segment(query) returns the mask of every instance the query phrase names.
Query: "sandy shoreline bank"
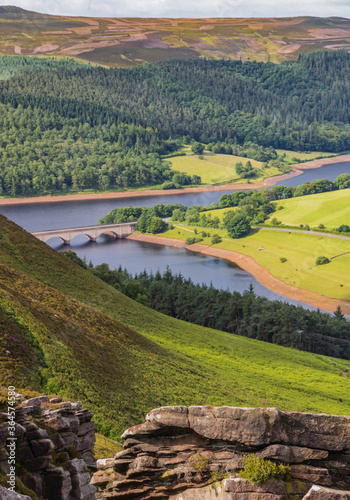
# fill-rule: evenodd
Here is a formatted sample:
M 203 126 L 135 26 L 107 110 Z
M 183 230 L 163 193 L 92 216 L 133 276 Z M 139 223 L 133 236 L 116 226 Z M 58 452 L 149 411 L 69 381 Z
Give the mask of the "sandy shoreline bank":
M 163 196 L 188 193 L 198 193 L 242 190 L 249 189 L 259 189 L 265 187 L 273 187 L 277 182 L 290 179 L 302 174 L 304 170 L 318 168 L 324 165 L 350 161 L 350 154 L 330 158 L 326 158 L 310 161 L 292 166 L 292 172 L 268 178 L 261 182 L 230 185 L 210 186 L 203 186 L 192 188 L 188 188 L 165 190 L 151 190 L 118 192 L 96 193 L 85 193 L 61 195 L 48 195 L 39 197 L 9 198 L 4 198 L 0 199 L 0 205 L 14 205 L 40 203 L 49 203 L 71 201 L 79 201 L 121 199 L 132 197 Z
M 350 315 L 350 303 L 324 296 L 311 291 L 297 288 L 282 281 L 271 274 L 267 269 L 260 265 L 251 257 L 232 251 L 207 246 L 202 244 L 186 245 L 184 241 L 175 239 L 158 236 L 133 233 L 128 239 L 176 247 L 181 248 L 185 248 L 191 251 L 198 252 L 203 254 L 226 259 L 236 264 L 242 269 L 250 273 L 265 287 L 274 292 L 287 298 L 306 303 L 312 306 L 332 312 L 336 310 L 337 306 L 340 305 L 344 314 Z

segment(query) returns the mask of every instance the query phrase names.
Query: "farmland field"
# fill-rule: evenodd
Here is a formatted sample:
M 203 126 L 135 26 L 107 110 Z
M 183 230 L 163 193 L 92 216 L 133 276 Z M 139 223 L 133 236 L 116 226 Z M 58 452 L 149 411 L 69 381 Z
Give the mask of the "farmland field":
M 285 154 L 286 155 L 285 160 L 292 164 L 293 163 L 295 163 L 294 159 L 297 159 L 299 161 L 307 161 L 322 157 L 326 158 L 327 157 L 334 156 L 334 153 L 314 151 L 308 152 L 298 152 L 289 150 L 281 149 L 276 149 L 277 153 L 282 156 Z
M 198 156 L 192 155 L 180 156 L 169 159 L 172 165 L 172 169 L 182 172 L 189 175 L 200 175 L 203 184 L 225 183 L 224 182 L 236 183 L 248 180 L 237 174 L 235 168 L 235 164 L 241 162 L 244 167 L 249 160 L 254 168 L 258 171 L 257 176 L 252 179 L 253 183 L 282 173 L 276 168 L 268 168 L 261 170 L 264 163 L 247 158 L 230 155 L 209 153 L 205 151 L 201 160 Z
M 270 218 L 275 217 L 284 224 L 298 226 L 301 224 L 316 227 L 321 223 L 327 228 L 333 229 L 343 224 L 350 225 L 350 206 L 349 202 L 350 196 L 350 189 L 344 189 L 344 190 L 328 192 L 288 199 L 275 202 L 276 206 L 282 206 L 283 210 L 277 210 Z
M 309 233 L 296 233 L 285 231 L 254 230 L 247 236 L 237 240 L 229 238 L 226 230 L 221 229 L 203 228 L 206 232 L 219 234 L 224 240 L 214 247 L 240 253 L 251 257 L 259 264 L 270 271 L 272 275 L 284 282 L 295 287 L 311 291 L 326 296 L 350 302 L 350 240 L 343 240 L 324 235 L 313 235 Z M 189 236 L 194 235 L 194 227 L 176 223 L 174 228 L 161 235 L 185 240 Z M 320 256 L 325 256 L 332 260 L 328 265 L 316 266 L 316 259 Z M 201 243 L 205 245 L 211 246 L 211 238 L 206 236 Z M 280 258 L 285 258 L 286 262 L 281 262 Z M 197 229 L 199 234 L 201 229 Z

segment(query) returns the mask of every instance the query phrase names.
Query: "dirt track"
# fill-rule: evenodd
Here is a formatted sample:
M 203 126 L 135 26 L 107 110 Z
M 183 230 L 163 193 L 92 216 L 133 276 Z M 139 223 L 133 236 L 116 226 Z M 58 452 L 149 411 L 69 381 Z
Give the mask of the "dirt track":
M 276 293 L 294 300 L 304 302 L 312 306 L 332 312 L 336 310 L 337 306 L 340 305 L 344 314 L 350 315 L 350 303 L 342 301 L 321 295 L 314 292 L 294 287 L 285 283 L 274 276 L 265 268 L 260 265 L 251 257 L 235 252 L 207 246 L 202 244 L 186 245 L 184 241 L 180 240 L 151 235 L 137 234 L 133 233 L 128 239 L 153 243 L 176 247 L 185 248 L 189 250 L 212 256 L 226 259 L 234 263 L 254 276 L 262 285 Z

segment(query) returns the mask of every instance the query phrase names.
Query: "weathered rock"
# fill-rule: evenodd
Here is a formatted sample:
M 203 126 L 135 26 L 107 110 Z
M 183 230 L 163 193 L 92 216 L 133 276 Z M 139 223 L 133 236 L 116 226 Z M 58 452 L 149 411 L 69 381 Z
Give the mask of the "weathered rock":
M 147 421 L 126 431 L 122 437 L 127 438 L 123 451 L 118 453 L 113 460 L 101 462 L 101 469 L 95 474 L 92 482 L 98 487 L 97 500 L 132 498 L 139 500 L 163 498 L 178 500 L 283 500 L 288 499 L 301 500 L 315 483 L 320 488 L 327 486 L 334 488 L 350 488 L 350 418 L 322 414 L 318 415 L 293 412 L 281 412 L 274 408 L 256 408 L 206 407 L 166 407 L 153 410 L 147 415 Z M 244 454 L 250 454 L 291 465 L 285 481 L 281 477 L 273 478 L 262 484 L 253 484 L 237 475 L 243 467 Z
M 157 425 L 174 428 L 178 428 L 185 429 L 190 427 L 189 420 L 188 408 L 184 406 L 170 406 L 168 407 L 164 407 L 150 411 L 146 416 L 146 420 L 152 423 L 156 423 Z
M 71 481 L 72 485 L 72 489 L 70 493 L 70 499 L 84 499 L 90 495 L 94 494 L 96 491 L 96 486 L 89 485 L 90 479 L 90 475 L 88 471 L 87 473 L 85 462 L 81 459 L 75 459 L 68 461 L 66 467 L 70 474 Z
M 29 496 L 20 494 L 11 490 L 8 490 L 8 489 L 1 486 L 0 487 L 0 499 L 3 500 L 31 500 L 31 498 Z
M 338 451 L 350 448 L 350 417 L 324 414 L 316 414 L 296 412 L 282 412 L 283 429 L 287 436 L 287 443 L 295 445 L 321 449 Z
M 31 440 L 43 439 L 47 439 L 49 437 L 48 433 L 46 429 L 42 429 L 38 428 L 39 429 L 33 430 L 28 432 L 28 428 L 26 434 L 26 439 Z
M 25 463 L 25 467 L 29 472 L 41 471 L 48 468 L 51 462 L 52 456 L 50 455 L 48 456 L 41 456 L 33 459 Z
M 190 428 L 198 434 L 209 439 L 223 440 L 248 446 L 258 446 L 276 441 L 276 434 L 281 425 L 280 412 L 274 408 L 270 409 L 252 408 L 218 407 L 189 407 L 189 418 Z
M 350 491 L 343 491 L 330 489 L 314 485 L 305 496 L 302 500 L 350 500 Z
M 299 447 L 295 446 L 279 445 L 271 445 L 256 454 L 258 456 L 290 463 L 300 463 L 305 461 L 326 459 L 329 454 L 326 450 L 315 450 L 308 448 Z
M 0 424 L 0 446 L 7 444 L 7 440 L 10 436 L 11 437 L 9 433 L 9 425 L 6 421 L 5 423 Z M 14 436 L 12 436 L 18 439 L 22 437 L 25 434 L 26 430 L 23 426 L 16 422 L 14 426 L 10 428 L 14 430 Z
M 53 443 L 50 439 L 40 439 L 36 440 L 31 440 L 30 443 L 31 448 L 33 452 L 34 457 L 38 457 L 46 455 L 48 455 L 55 447 Z
M 276 441 L 293 445 L 320 449 L 337 450 L 346 449 L 346 443 L 349 447 L 349 435 L 350 417 L 321 414 L 303 414 L 299 412 L 281 412 L 275 408 L 247 408 L 202 406 L 200 407 L 189 407 L 186 413 L 186 407 L 166 407 L 153 410 L 147 415 L 147 422 L 131 428 L 124 433 L 123 438 L 157 435 L 161 435 L 161 428 L 171 427 L 171 432 L 189 427 L 201 436 L 211 439 L 219 439 L 224 435 L 226 441 L 237 442 L 244 444 L 256 446 L 271 444 Z
M 78 448 L 79 439 L 78 439 L 77 435 L 71 432 L 61 431 L 63 432 L 58 432 L 50 435 L 50 438 L 54 444 L 54 445 L 58 451 L 61 451 L 68 447 Z
M 86 434 L 79 437 L 76 446 L 78 450 L 82 452 L 89 449 L 92 449 L 96 440 L 95 434 L 95 430 L 92 430 L 87 433 Z
M 121 439 L 127 439 L 131 437 L 134 439 L 141 438 L 144 436 L 159 435 L 161 434 L 160 427 L 159 423 L 156 424 L 152 422 L 147 421 L 147 422 L 134 426 L 128 429 L 122 434 Z
M 55 397 L 54 397 L 50 399 L 50 403 L 53 404 L 61 403 L 62 402 L 62 398 L 63 397 L 57 396 Z
M 6 422 L 10 419 L 8 417 L 8 413 L 7 413 L 0 411 L 0 423 Z
M 70 474 L 67 470 L 66 472 L 62 467 L 52 467 L 45 472 L 44 479 L 44 495 L 51 500 L 67 500 L 68 496 L 72 489 L 72 484 Z
M 40 397 L 32 398 L 23 402 L 22 404 L 28 407 L 31 406 L 38 406 L 40 407 L 42 403 L 49 403 L 50 401 L 48 396 L 38 396 Z
M 95 500 L 96 487 L 95 486 L 90 484 L 85 484 L 87 485 L 82 486 L 80 490 L 80 499 L 85 500 Z
M 101 459 L 97 460 L 96 464 L 99 470 L 100 471 L 113 468 L 113 467 L 115 463 L 115 459 L 113 458 L 108 458 L 106 459 Z M 118 455 L 117 453 L 116 458 Z M 122 451 L 121 453 L 123 453 Z
M 0 462 L 4 461 L 8 459 L 9 455 L 5 447 L 0 447 Z
M 23 440 L 17 443 L 16 454 L 18 458 L 22 462 L 26 462 L 34 460 L 34 456 L 32 450 L 27 440 Z
M 43 483 L 41 475 L 37 473 L 36 474 L 32 473 L 28 473 L 23 477 L 23 482 L 27 487 L 33 491 L 40 497 L 42 496 Z
M 93 448 L 94 437 L 94 425 L 91 421 L 92 413 L 82 408 L 81 403 L 75 404 L 71 402 L 67 405 L 56 409 L 51 408 L 47 396 L 32 399 L 15 408 L 16 423 L 14 427 L 16 440 L 16 456 L 21 466 L 16 468 L 16 472 L 25 485 L 39 496 L 51 500 L 95 500 L 95 494 L 96 488 L 90 484 L 90 473 L 86 467 L 88 465 L 93 470 L 97 470 L 91 453 Z M 4 417 L 0 424 L 0 467 L 4 473 L 10 473 L 6 448 L 9 426 L 8 419 Z M 81 459 L 68 460 L 73 447 L 78 453 L 78 444 L 82 446 Z M 55 460 L 68 461 L 64 466 L 67 470 L 53 465 L 53 455 Z M 123 478 L 114 473 L 115 480 Z M 56 447 L 51 437 L 55 437 Z M 0 495 L 0 500 L 4 498 Z M 46 404 L 42 407 L 42 403 Z
M 95 473 L 90 483 L 101 488 L 105 489 L 105 486 L 110 482 L 117 480 L 116 478 L 112 476 L 113 474 L 113 469 L 106 469 L 106 471 L 104 470 L 100 470 Z M 123 477 L 122 475 L 121 478 Z
M 169 500 L 232 500 L 232 494 L 227 492 L 223 491 L 222 485 L 210 485 L 208 486 L 194 489 L 192 488 L 184 491 L 179 494 L 168 496 Z
M 34 431 L 39 429 L 39 428 L 34 422 L 30 421 L 25 421 L 24 420 L 23 425 L 25 428 L 27 433 L 30 432 Z
M 78 419 L 78 423 L 77 434 L 78 436 L 82 436 L 90 432 L 95 430 L 95 422 L 86 422 L 82 423 L 79 427 L 79 421 Z
M 328 486 L 332 486 L 332 480 L 329 473 L 328 469 L 309 466 L 303 465 L 291 465 L 291 476 L 297 479 L 302 479 L 310 482 L 311 483 L 315 483 L 321 485 Z
M 10 466 L 8 462 L 8 460 L 4 460 L 6 461 L 1 461 L 0 463 L 0 467 L 5 474 L 9 474 L 10 472 Z
M 55 432 L 60 431 L 65 431 L 69 429 L 70 429 L 70 421 L 68 418 L 60 416 L 56 416 L 58 417 L 47 419 L 45 421 L 45 425 L 50 428 L 50 433 L 51 431 Z

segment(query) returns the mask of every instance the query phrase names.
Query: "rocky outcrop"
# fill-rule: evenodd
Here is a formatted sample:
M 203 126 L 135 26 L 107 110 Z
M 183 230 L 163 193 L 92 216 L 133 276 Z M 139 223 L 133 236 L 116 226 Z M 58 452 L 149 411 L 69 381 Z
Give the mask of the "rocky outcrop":
M 19 494 L 1 486 L 0 487 L 0 499 L 3 500 L 31 500 L 30 496 Z
M 91 481 L 98 489 L 96 499 L 123 500 L 129 499 L 138 500 L 168 499 L 175 500 L 264 500 L 303 499 L 350 500 L 350 417 L 294 412 L 282 412 L 276 409 L 221 407 L 202 406 L 198 407 L 165 407 L 153 410 L 148 414 L 144 423 L 128 429 L 122 437 L 126 439 L 124 449 L 113 458 L 98 461 L 98 470 Z M 244 456 L 253 453 L 259 457 L 289 465 L 289 473 L 284 478 L 275 477 L 262 484 L 254 484 L 240 477 Z
M 80 402 L 62 402 L 62 398 L 49 399 L 46 395 L 25 401 L 15 408 L 16 466 L 16 474 L 23 484 L 38 496 L 50 500 L 95 500 L 96 487 L 89 484 L 92 472 L 97 469 L 92 454 L 95 438 L 95 423 L 91 421 L 93 415 L 87 409 L 83 409 Z M 11 473 L 9 461 L 9 425 L 7 413 L 1 413 L 0 420 L 0 468 L 7 474 Z

